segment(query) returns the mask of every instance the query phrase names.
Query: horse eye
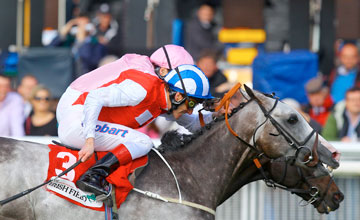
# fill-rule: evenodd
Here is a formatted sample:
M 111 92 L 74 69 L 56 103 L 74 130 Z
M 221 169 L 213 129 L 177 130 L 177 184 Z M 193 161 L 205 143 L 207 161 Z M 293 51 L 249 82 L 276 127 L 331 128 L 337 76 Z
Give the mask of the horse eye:
M 288 120 L 287 120 L 289 124 L 294 124 L 298 122 L 298 118 L 297 115 L 294 114 L 290 116 Z

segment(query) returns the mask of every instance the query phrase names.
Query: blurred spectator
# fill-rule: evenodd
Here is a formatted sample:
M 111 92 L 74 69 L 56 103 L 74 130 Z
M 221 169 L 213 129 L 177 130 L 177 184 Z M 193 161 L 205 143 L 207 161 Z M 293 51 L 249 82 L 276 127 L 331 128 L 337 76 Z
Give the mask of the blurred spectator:
M 106 50 L 104 45 L 98 42 L 97 38 L 94 36 L 95 32 L 94 25 L 90 23 L 89 16 L 82 15 L 78 17 L 71 20 L 67 22 L 65 26 L 61 28 L 59 35 L 50 43 L 50 46 L 64 46 L 71 47 L 74 55 L 76 65 L 76 77 L 93 70 L 97 68 L 98 64 L 102 57 L 106 56 Z
M 284 103 L 290 106 L 299 112 L 305 119 L 309 124 L 317 133 L 321 133 L 322 132 L 322 128 L 321 124 L 310 117 L 310 115 L 303 111 L 302 111 L 300 103 L 294 99 L 290 98 L 286 98 L 282 100 L 280 100 Z
M 8 76 L 0 74 L 0 132 L 0 136 L 15 136 L 19 137 L 24 135 L 24 130 L 23 126 L 24 120 L 24 104 L 21 96 L 16 93 L 11 91 L 11 80 Z
M 66 22 L 74 18 L 79 16 L 80 12 L 79 4 L 81 0 L 66 0 Z
M 119 59 L 120 58 L 114 55 L 108 55 L 104 57 L 100 60 L 98 67 L 99 65 L 99 67 L 115 61 Z
M 197 12 L 196 17 L 189 21 L 186 26 L 185 41 L 185 47 L 195 60 L 199 59 L 201 51 L 205 49 L 218 49 L 219 46 L 216 35 L 215 30 L 216 25 L 214 21 L 215 10 L 210 4 L 204 4 L 200 6 Z
M 208 50 L 204 50 L 201 54 L 197 62 L 197 65 L 205 74 L 208 77 L 210 85 L 210 90 L 211 94 L 215 97 L 222 97 L 224 94 L 225 90 L 229 90 L 227 89 L 222 89 L 222 87 L 218 87 L 222 84 L 227 82 L 226 78 L 221 71 L 221 70 L 218 69 L 217 64 L 217 54 L 213 51 Z
M 331 73 L 328 80 L 329 86 L 331 90 L 331 95 L 335 103 L 339 102 L 345 98 L 345 94 L 348 89 L 356 85 L 360 86 L 359 64 L 359 57 L 358 48 L 354 44 L 348 43 L 341 48 L 339 56 L 340 65 Z
M 118 25 L 117 21 L 112 18 L 112 14 L 110 12 L 110 8 L 108 4 L 104 3 L 102 4 L 101 4 L 97 12 L 96 17 L 93 22 L 94 26 L 95 24 L 96 31 L 95 35 L 101 44 L 102 43 L 103 45 L 107 45 L 113 37 L 115 37 L 118 31 Z
M 360 87 L 354 87 L 346 91 L 345 100 L 336 104 L 333 111 L 330 115 L 323 129 L 323 133 L 322 134 L 325 139 L 330 140 L 340 140 L 344 142 L 359 141 L 360 135 Z
M 35 76 L 31 75 L 25 75 L 21 80 L 21 81 L 17 89 L 17 91 L 23 98 L 25 106 L 24 109 L 24 115 L 26 119 L 30 114 L 32 110 L 32 106 L 30 102 L 30 99 L 31 93 L 34 88 L 38 83 L 38 81 Z
M 33 107 L 32 114 L 26 119 L 25 124 L 25 131 L 26 135 L 37 136 L 57 136 L 57 121 L 54 112 L 50 111 L 50 106 L 51 96 L 50 92 L 47 88 L 42 85 L 37 85 L 32 91 L 30 100 Z
M 329 90 L 322 79 L 321 76 L 319 76 L 309 80 L 306 84 L 305 87 L 306 92 L 309 102 L 308 104 L 304 106 L 304 112 L 306 112 L 310 117 L 316 121 L 322 125 L 320 126 L 324 126 L 329 115 L 332 109 L 334 104 L 332 99 L 329 93 Z

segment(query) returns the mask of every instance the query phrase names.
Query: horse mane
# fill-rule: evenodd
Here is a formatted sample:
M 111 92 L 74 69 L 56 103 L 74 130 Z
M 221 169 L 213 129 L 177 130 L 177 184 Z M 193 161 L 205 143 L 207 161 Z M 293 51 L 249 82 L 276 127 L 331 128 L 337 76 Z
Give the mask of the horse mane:
M 161 145 L 159 145 L 158 150 L 163 153 L 165 152 L 172 151 L 177 151 L 184 148 L 195 139 L 200 136 L 204 133 L 204 130 L 209 130 L 216 121 L 212 121 L 211 123 L 200 129 L 199 130 L 192 134 L 184 134 L 180 133 L 175 130 L 172 130 L 167 132 L 162 136 L 161 141 Z
M 203 134 L 208 130 L 209 130 L 218 122 L 223 121 L 225 120 L 225 116 L 220 116 L 222 117 L 215 118 L 211 123 L 207 124 L 203 127 L 192 134 L 182 134 L 178 132 L 175 130 L 169 131 L 164 134 L 161 139 L 161 143 L 158 148 L 159 151 L 163 153 L 169 151 L 177 151 L 184 148 L 185 147 L 191 142 Z M 229 117 L 230 118 L 237 112 L 247 104 L 250 102 L 248 101 L 240 103 L 236 108 L 235 107 Z

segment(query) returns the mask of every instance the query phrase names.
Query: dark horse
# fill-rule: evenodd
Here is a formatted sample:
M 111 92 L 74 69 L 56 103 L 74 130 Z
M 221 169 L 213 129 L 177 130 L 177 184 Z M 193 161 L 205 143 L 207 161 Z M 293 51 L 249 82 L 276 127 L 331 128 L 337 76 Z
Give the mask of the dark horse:
M 187 142 L 180 148 L 164 150 L 163 154 L 177 176 L 183 200 L 202 205 L 215 210 L 219 204 L 246 183 L 242 176 L 248 168 L 253 158 L 258 157 L 262 160 L 260 154 L 273 159 L 284 157 L 288 162 L 300 167 L 304 176 L 317 178 L 308 186 L 298 186 L 306 190 L 314 186 L 318 187 L 321 197 L 315 199 L 327 209 L 335 210 L 343 197 L 332 181 L 325 188 L 318 184 L 320 176 L 329 176 L 328 172 L 320 163 L 325 163 L 335 168 L 338 167 L 338 162 L 332 158 L 332 154 L 316 137 L 311 128 L 298 112 L 273 98 L 247 89 L 250 100 L 229 119 L 230 126 L 238 133 L 240 139 L 234 137 L 228 130 L 224 121 L 215 122 L 210 126 L 191 137 L 191 141 Z M 0 199 L 6 198 L 20 191 L 33 187 L 46 178 L 49 148 L 45 145 L 0 138 Z M 103 213 L 82 208 L 67 202 L 45 190 L 40 189 L 28 195 L 0 207 L 0 219 L 66 219 L 105 218 Z M 168 203 L 150 198 L 136 192 L 132 192 L 118 212 L 120 219 L 215 219 L 214 215 L 199 209 L 176 203 Z M 135 187 L 142 190 L 156 193 L 162 196 L 178 199 L 179 194 L 173 176 L 162 160 L 152 152 L 149 155 L 149 164 L 136 180 Z M 255 176 L 251 175 L 248 181 L 253 180 Z M 288 175 L 285 179 L 289 182 Z

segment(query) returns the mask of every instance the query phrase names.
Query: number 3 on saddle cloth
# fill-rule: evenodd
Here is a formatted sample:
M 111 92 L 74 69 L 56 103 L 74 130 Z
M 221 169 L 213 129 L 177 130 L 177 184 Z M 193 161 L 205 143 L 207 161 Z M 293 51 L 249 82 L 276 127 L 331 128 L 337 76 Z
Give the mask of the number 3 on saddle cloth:
M 65 175 L 47 184 L 46 189 L 60 197 L 80 206 L 100 211 L 104 211 L 105 207 L 103 203 L 95 200 L 95 195 L 91 193 L 85 192 L 77 188 L 75 184 L 82 174 L 86 172 L 89 168 L 96 163 L 95 154 L 85 162 L 81 163 L 76 167 Z M 125 165 L 121 165 L 118 169 L 109 175 L 106 180 L 115 187 L 115 195 L 118 209 L 123 201 L 124 202 L 128 194 L 133 188 L 133 186 L 128 179 L 128 176 L 133 173 L 136 169 L 147 165 L 148 157 L 144 156 L 133 161 Z M 58 175 L 78 161 L 78 151 L 69 149 L 65 147 L 51 144 L 47 146 L 50 148 L 48 173 L 46 181 Z M 108 152 L 96 152 L 98 159 L 101 159 Z

